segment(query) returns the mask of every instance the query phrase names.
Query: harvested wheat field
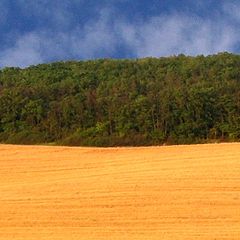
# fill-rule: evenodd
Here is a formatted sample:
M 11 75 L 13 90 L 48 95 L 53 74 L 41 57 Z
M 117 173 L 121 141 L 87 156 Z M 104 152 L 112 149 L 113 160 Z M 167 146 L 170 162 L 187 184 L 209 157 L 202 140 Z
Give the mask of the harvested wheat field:
M 173 239 L 240 239 L 240 144 L 235 144 L 222 144 L 129 148 L 77 148 L 61 147 L 0 145 L 0 240 L 7 240 L 12 239 L 23 240 L 63 239 L 67 240 L 92 239 L 96 240 L 107 239 Z

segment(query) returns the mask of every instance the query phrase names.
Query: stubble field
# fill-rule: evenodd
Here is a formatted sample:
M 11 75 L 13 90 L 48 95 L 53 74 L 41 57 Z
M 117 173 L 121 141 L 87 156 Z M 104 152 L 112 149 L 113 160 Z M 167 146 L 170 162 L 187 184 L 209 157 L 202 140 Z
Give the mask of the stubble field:
M 134 148 L 80 148 L 33 146 L 22 146 L 0 145 L 0 240 L 13 240 L 86 240 L 119 239 L 180 240 L 234 239 L 240 239 L 240 144 L 220 144 Z

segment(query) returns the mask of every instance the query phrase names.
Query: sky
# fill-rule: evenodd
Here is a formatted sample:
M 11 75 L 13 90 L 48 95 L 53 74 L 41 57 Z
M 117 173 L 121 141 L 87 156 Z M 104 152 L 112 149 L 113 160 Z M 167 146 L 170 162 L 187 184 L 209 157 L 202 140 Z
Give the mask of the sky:
M 240 0 L 234 0 L 0 0 L 0 67 L 12 66 L 23 68 L 32 65 L 57 61 L 80 60 L 103 58 L 136 58 L 169 56 L 183 54 L 192 56 L 213 54 L 226 51 L 234 53 L 240 53 Z

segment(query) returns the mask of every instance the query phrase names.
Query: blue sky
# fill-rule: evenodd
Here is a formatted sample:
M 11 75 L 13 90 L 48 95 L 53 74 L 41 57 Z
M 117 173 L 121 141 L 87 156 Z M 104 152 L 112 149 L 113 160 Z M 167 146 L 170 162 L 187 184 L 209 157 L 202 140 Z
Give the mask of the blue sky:
M 25 67 L 45 62 L 102 58 L 138 58 L 151 56 L 156 57 L 175 55 L 182 53 L 187 55 L 210 54 L 226 51 L 237 53 L 240 51 L 240 1 L 234 0 L 101 0 L 0 0 L 0 67 L 11 66 Z

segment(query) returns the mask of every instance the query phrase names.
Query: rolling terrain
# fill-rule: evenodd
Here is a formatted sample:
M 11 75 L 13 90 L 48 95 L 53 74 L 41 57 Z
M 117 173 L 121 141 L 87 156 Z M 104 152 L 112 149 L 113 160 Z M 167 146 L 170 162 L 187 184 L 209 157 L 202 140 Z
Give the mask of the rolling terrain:
M 232 144 L 216 144 L 154 147 L 122 148 L 79 148 L 61 147 L 0 145 L 0 240 L 41 240 L 49 239 L 53 240 L 110 239 L 169 239 L 173 240 L 200 239 L 240 239 L 240 143 Z

